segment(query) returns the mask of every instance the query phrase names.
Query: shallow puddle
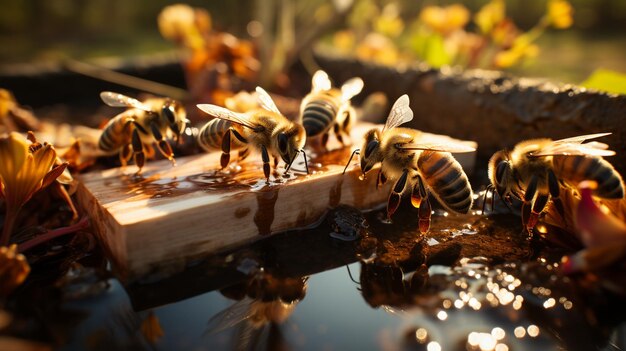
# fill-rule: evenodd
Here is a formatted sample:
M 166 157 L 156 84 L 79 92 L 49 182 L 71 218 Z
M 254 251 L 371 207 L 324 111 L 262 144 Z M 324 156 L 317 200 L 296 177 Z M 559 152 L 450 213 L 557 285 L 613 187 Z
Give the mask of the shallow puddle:
M 32 304 L 17 317 L 22 335 L 36 334 L 42 340 L 69 350 L 132 349 L 185 350 L 258 349 L 339 350 L 528 350 L 623 350 L 625 345 L 624 307 L 620 299 L 596 282 L 580 277 L 566 277 L 559 273 L 560 252 L 547 250 L 520 234 L 519 218 L 510 214 L 457 216 L 435 210 L 430 233 L 427 237 L 416 234 L 417 218 L 413 209 L 399 210 L 389 224 L 381 210 L 360 216 L 347 208 L 335 211 L 315 229 L 278 234 L 244 248 L 209 258 L 170 278 L 148 277 L 125 288 L 116 279 L 97 274 L 103 270 L 83 266 L 71 270 L 56 288 L 39 291 L 31 283 L 19 304 Z M 339 227 L 343 239 L 350 236 L 351 224 L 358 233 L 355 240 L 337 240 L 329 234 Z

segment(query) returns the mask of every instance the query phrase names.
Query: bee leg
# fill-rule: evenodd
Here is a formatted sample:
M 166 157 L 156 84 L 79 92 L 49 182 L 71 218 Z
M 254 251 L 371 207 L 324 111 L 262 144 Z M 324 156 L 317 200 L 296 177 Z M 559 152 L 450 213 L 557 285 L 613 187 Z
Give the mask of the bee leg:
M 270 163 L 270 158 L 267 149 L 264 145 L 261 145 L 261 153 L 263 164 L 263 171 L 267 181 L 267 184 L 269 184 L 270 168 L 269 161 Z
M 408 172 L 406 168 L 402 174 L 396 182 L 391 192 L 388 199 L 387 212 L 387 216 L 389 220 L 397 209 L 401 201 L 401 195 L 403 192 L 407 182 Z
M 537 175 L 533 175 L 528 185 L 524 195 L 524 201 L 522 209 L 522 221 L 525 229 L 530 232 L 534 227 L 538 218 L 533 214 L 532 209 L 535 197 L 537 193 L 538 179 Z M 526 218 L 525 216 L 525 212 L 528 212 Z
M 341 133 L 340 126 L 339 124 L 335 123 L 333 125 L 333 131 L 338 141 L 343 145 L 344 145 Z
M 247 139 L 240 134 L 237 130 L 231 127 L 230 130 L 231 133 L 241 142 L 245 144 L 249 143 L 248 142 Z
M 328 133 L 324 133 L 321 138 L 321 148 L 326 151 L 327 149 L 327 145 L 326 147 L 329 138 L 329 134 Z
M 250 150 L 247 146 L 245 149 L 238 151 L 238 160 L 241 161 L 248 157 L 250 153 Z
M 163 137 L 163 136 L 156 125 L 157 124 L 151 123 L 150 122 L 150 126 L 152 134 L 155 140 L 157 141 L 159 150 L 164 156 L 174 163 L 173 152 L 170 145 L 169 144 Z
M 549 196 L 545 194 L 538 194 L 538 195 L 533 204 L 529 220 L 527 227 L 529 231 L 533 229 L 536 225 L 538 221 L 540 213 L 542 212 L 548 202 Z
M 119 153 L 119 157 L 122 167 L 126 167 L 127 164 L 132 155 L 132 151 L 131 146 L 130 144 L 125 144 L 122 148 Z
M 426 190 L 421 188 L 423 188 L 421 176 L 420 178 L 419 174 L 416 178 L 416 182 L 413 188 L 411 196 L 411 201 L 412 205 L 416 208 L 420 208 L 422 201 L 426 198 L 423 195 L 425 191 Z
M 343 137 L 344 135 L 342 128 L 338 123 L 335 123 L 333 126 L 333 130 L 336 137 L 340 144 L 345 147 L 346 146 L 346 142 L 345 142 Z
M 423 199 L 418 211 L 419 224 L 418 225 L 420 233 L 424 234 L 428 232 L 430 227 L 431 221 L 431 216 L 432 212 L 430 203 L 427 197 Z
M 346 145 L 343 139 L 343 135 L 340 131 L 339 133 L 336 133 L 336 137 L 339 142 L 340 142 L 342 146 L 345 146 Z
M 229 163 L 230 159 L 231 139 L 231 133 L 230 128 L 224 135 L 222 139 L 222 144 L 221 146 L 222 150 L 222 154 L 220 158 L 220 164 L 222 168 L 223 169 L 227 167 Z
M 350 113 L 346 112 L 346 115 L 342 124 L 340 128 L 340 134 L 343 136 L 347 137 L 347 142 L 346 139 L 342 137 L 341 141 L 344 146 L 348 146 L 352 144 L 349 131 L 350 131 L 351 127 L 352 121 L 355 117 Z
M 378 190 L 380 185 L 381 186 L 384 185 L 386 183 L 387 179 L 385 175 L 382 171 L 382 167 L 381 169 L 379 169 L 377 176 L 376 189 Z
M 564 208 L 560 198 L 560 189 L 558 181 L 553 171 L 549 169 L 548 174 L 548 182 L 549 190 L 552 201 L 561 217 L 564 217 Z
M 145 161 L 145 155 L 143 149 L 143 145 L 139 133 L 139 129 L 135 128 L 132 134 L 132 140 L 131 140 L 133 152 L 133 157 L 136 165 L 139 169 L 136 173 L 139 174 L 144 165 Z
M 279 158 L 278 157 L 274 157 L 273 160 L 273 167 L 274 171 L 273 173 L 276 178 L 278 175 L 278 171 L 277 171 L 279 160 Z
M 528 233 L 528 229 L 526 225 L 529 221 L 531 213 L 531 209 L 532 207 L 530 203 L 523 202 L 521 209 L 521 213 L 523 228 L 523 232 L 524 232 Z

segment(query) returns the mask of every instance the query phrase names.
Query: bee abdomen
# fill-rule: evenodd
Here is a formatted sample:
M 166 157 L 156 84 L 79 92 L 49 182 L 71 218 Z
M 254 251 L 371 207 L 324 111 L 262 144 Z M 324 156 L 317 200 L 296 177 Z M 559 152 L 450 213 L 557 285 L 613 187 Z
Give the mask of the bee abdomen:
M 105 152 L 112 152 L 116 151 L 129 142 L 130 135 L 129 134 L 129 125 L 127 119 L 119 116 L 110 120 L 106 125 L 103 130 L 98 142 L 98 147 Z
M 198 133 L 197 140 L 199 146 L 206 151 L 213 151 L 221 149 L 222 139 L 224 135 L 232 125 L 231 122 L 226 120 L 215 118 L 203 126 Z M 236 149 L 244 145 L 237 138 L 233 137 L 231 139 L 231 149 Z
M 594 191 L 594 195 L 604 198 L 617 199 L 624 197 L 624 185 L 621 177 L 609 162 L 600 157 L 586 156 L 554 156 L 553 162 L 555 172 L 557 177 L 575 185 L 580 182 L 586 180 L 592 180 L 598 183 L 598 188 Z
M 425 183 L 442 204 L 445 207 L 449 210 L 460 213 L 468 213 L 471 208 L 473 199 L 471 187 L 468 179 L 460 164 L 448 153 L 423 151 L 418 160 L 418 167 Z
M 303 111 L 303 126 L 308 137 L 316 136 L 321 134 L 330 128 L 331 124 L 335 120 L 337 112 L 337 107 L 326 101 L 320 99 L 316 100 L 313 100 L 306 104 Z

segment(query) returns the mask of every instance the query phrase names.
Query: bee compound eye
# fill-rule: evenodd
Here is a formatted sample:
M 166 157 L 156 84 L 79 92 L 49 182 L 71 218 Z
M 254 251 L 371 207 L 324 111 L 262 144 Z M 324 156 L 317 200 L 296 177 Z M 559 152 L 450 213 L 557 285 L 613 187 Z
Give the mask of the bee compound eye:
M 162 113 L 167 119 L 170 124 L 175 124 L 176 120 L 176 116 L 175 107 L 174 105 L 170 100 L 163 105 L 162 109 Z
M 496 183 L 501 184 L 506 176 L 507 176 L 510 168 L 509 162 L 507 161 L 502 161 L 498 163 L 496 170 L 495 177 Z
M 379 143 L 377 140 L 371 140 L 367 145 L 364 153 L 364 157 L 367 158 L 372 154 L 374 150 L 378 147 Z
M 288 138 L 285 133 L 281 133 L 279 134 L 278 135 L 278 144 L 279 150 L 281 153 L 285 153 L 287 150 Z

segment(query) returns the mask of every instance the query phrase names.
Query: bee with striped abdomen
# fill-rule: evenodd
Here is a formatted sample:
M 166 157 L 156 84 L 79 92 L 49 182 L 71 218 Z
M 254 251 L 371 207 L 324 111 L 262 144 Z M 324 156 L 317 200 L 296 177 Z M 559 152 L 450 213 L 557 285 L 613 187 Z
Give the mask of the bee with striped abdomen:
M 288 170 L 299 153 L 304 152 L 303 148 L 306 141 L 306 134 L 304 128 L 300 125 L 291 121 L 282 115 L 269 95 L 264 89 L 257 87 L 256 91 L 261 108 L 254 109 L 245 113 L 237 112 L 219 106 L 208 104 L 197 105 L 203 112 L 218 118 L 207 123 L 201 130 L 198 137 L 199 144 L 204 145 L 209 149 L 215 148 L 218 144 L 221 145 L 222 155 L 220 162 L 223 169 L 229 164 L 231 148 L 245 149 L 248 145 L 261 152 L 264 174 L 268 182 L 270 174 L 270 156 L 274 157 L 274 169 L 281 158 L 286 163 Z M 304 155 L 306 166 L 306 153 Z
M 196 140 L 198 145 L 205 151 L 210 152 L 218 150 L 222 150 L 222 143 L 226 134 L 232 127 L 236 132 L 236 137 L 229 140 L 230 146 L 230 150 L 239 150 L 238 160 L 244 160 L 248 155 L 250 150 L 246 141 L 241 135 L 244 133 L 242 126 L 225 119 L 215 118 L 203 126 L 198 133 Z M 241 113 L 260 108 L 256 92 L 250 93 L 243 91 L 232 97 L 225 99 L 226 108 L 235 112 Z M 226 155 L 222 157 L 222 168 L 226 167 L 230 159 L 228 154 L 228 160 Z
M 522 219 L 524 227 L 529 231 L 534 228 L 541 214 L 550 200 L 562 215 L 563 209 L 559 198 L 560 192 L 560 186 L 576 187 L 582 180 L 592 180 L 597 182 L 598 188 L 594 191 L 594 195 L 602 198 L 617 199 L 624 197 L 624 187 L 622 179 L 618 172 L 601 156 L 610 156 L 616 153 L 608 149 L 608 145 L 597 141 L 583 143 L 588 140 L 608 135 L 611 133 L 600 133 L 569 138 L 554 141 L 550 139 L 536 139 L 519 142 L 512 150 L 502 150 L 495 153 L 489 161 L 489 167 L 490 189 L 495 190 L 504 201 L 509 202 L 511 195 L 523 202 L 522 209 Z
M 363 81 L 359 78 L 352 78 L 342 85 L 341 89 L 332 88 L 330 80 L 328 76 L 324 71 L 318 70 L 314 75 L 312 79 L 312 90 L 302 101 L 300 111 L 302 118 L 302 123 L 306 131 L 307 138 L 313 138 L 321 136 L 321 143 L 322 147 L 326 146 L 331 128 L 332 128 L 338 140 L 342 145 L 346 145 L 345 137 L 349 137 L 350 130 L 356 118 L 356 113 L 350 102 L 351 98 L 360 93 L 363 87 Z
M 107 105 L 115 107 L 127 107 L 127 110 L 112 118 L 105 126 L 99 139 L 98 146 L 103 152 L 112 154 L 118 152 L 123 166 L 127 163 L 132 153 L 139 174 L 145 162 L 144 148 L 156 142 L 159 150 L 165 157 L 174 162 L 173 153 L 171 147 L 165 138 L 170 131 L 178 139 L 188 123 L 185 110 L 179 102 L 168 98 L 153 98 L 147 99 L 142 102 L 133 98 L 117 93 L 105 91 L 100 94 L 102 99 Z
M 360 162 L 361 170 L 364 175 L 377 164 L 382 163 L 378 174 L 377 185 L 384 183 L 389 179 L 397 179 L 388 198 L 387 214 L 390 218 L 398 207 L 402 196 L 406 191 L 411 191 L 411 202 L 419 211 L 419 230 L 425 234 L 430 228 L 431 207 L 428 199 L 430 193 L 448 210 L 458 213 L 468 213 L 471 207 L 473 198 L 470 182 L 460 165 L 449 152 L 472 152 L 474 148 L 458 143 L 451 142 L 438 144 L 420 142 L 421 132 L 411 128 L 397 128 L 402 124 L 412 120 L 413 113 L 409 106 L 409 97 L 403 94 L 394 104 L 382 130 L 372 129 L 366 133 L 361 149 L 357 149 L 353 154 L 360 153 Z

